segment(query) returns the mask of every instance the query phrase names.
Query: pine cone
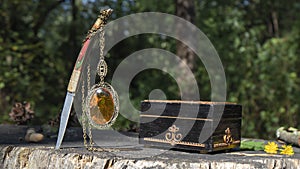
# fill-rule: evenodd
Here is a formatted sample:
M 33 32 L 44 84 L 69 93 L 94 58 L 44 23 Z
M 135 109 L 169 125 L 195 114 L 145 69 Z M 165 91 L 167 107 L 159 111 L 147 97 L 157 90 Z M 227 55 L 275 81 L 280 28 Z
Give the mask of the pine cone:
M 30 103 L 24 102 L 22 103 L 18 102 L 13 105 L 13 106 L 10 113 L 9 114 L 10 118 L 19 125 L 26 124 L 30 119 L 34 118 L 34 111 L 30 109 Z

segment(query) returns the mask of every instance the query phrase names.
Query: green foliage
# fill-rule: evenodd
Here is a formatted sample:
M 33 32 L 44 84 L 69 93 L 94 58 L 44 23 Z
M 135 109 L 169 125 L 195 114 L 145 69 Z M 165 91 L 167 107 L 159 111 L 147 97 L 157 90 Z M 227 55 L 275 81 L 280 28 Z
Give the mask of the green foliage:
M 299 97 L 299 71 L 298 67 L 299 59 L 299 28 L 299 23 L 290 24 L 294 18 L 289 17 L 294 12 L 299 9 L 299 3 L 295 1 L 288 1 L 290 3 L 265 1 L 201 1 L 198 5 L 198 18 L 203 18 L 203 20 L 197 20 L 201 30 L 206 33 L 216 48 L 223 63 L 225 70 L 227 81 L 227 86 L 228 101 L 237 102 L 243 105 L 243 114 L 242 135 L 245 137 L 258 137 L 271 139 L 275 137 L 275 131 L 277 127 L 281 125 L 286 126 L 290 125 L 299 127 L 299 107 L 297 101 Z
M 203 0 L 194 2 L 196 14 L 195 23 L 209 38 L 217 50 L 224 66 L 226 76 L 228 101 L 236 102 L 243 105 L 242 137 L 274 138 L 275 129 L 281 126 L 293 126 L 300 128 L 299 100 L 300 96 L 299 80 L 300 28 L 300 18 L 297 14 L 300 8 L 300 3 L 295 0 L 286 1 L 236 0 L 225 1 L 221 0 Z M 110 0 L 92 1 L 63 1 L 42 0 L 34 1 L 12 0 L 1 0 L 0 21 L 0 94 L 1 122 L 7 122 L 9 109 L 15 101 L 27 101 L 33 104 L 38 119 L 35 123 L 45 123 L 48 119 L 57 115 L 62 107 L 65 92 L 72 68 L 80 48 L 83 37 L 96 18 L 100 9 L 108 6 L 114 9 L 112 20 L 136 12 L 154 11 L 175 14 L 176 4 L 172 1 L 151 1 L 147 0 L 135 1 Z M 162 89 L 169 99 L 178 99 L 178 87 L 172 78 L 160 71 L 150 70 L 141 73 L 132 81 L 130 91 L 132 102 L 137 109 L 141 100 L 147 99 L 151 90 L 158 88 Z M 176 40 L 169 38 L 165 38 L 155 35 L 139 35 L 125 40 L 116 45 L 109 53 L 108 63 L 113 71 L 125 57 L 138 50 L 151 47 L 164 49 L 176 54 Z M 200 60 L 196 60 L 194 73 L 199 85 L 201 99 L 210 100 L 210 81 L 204 66 Z M 115 128 L 120 129 L 129 128 L 133 125 L 124 117 L 119 117 Z
M 63 90 L 66 84 L 64 80 L 68 71 L 63 57 L 58 56 L 53 53 L 51 49 L 47 48 L 48 44 L 44 41 L 45 30 L 42 26 L 44 14 L 45 15 L 49 14 L 45 12 L 46 8 L 38 8 L 41 6 L 46 5 L 50 5 L 52 1 L 42 1 L 37 3 L 33 3 L 30 1 L 15 0 L 11 1 L 3 1 L 1 5 L 5 7 L 0 14 L 4 18 L 0 21 L 2 25 L 0 43 L 1 43 L 0 54 L 1 61 L 0 70 L 1 71 L 0 80 L 1 110 L 2 122 L 8 120 L 8 113 L 14 102 L 29 101 L 35 108 L 36 122 L 44 122 L 55 115 L 59 110 L 60 108 L 54 105 L 60 105 L 63 98 Z
M 240 149 L 243 150 L 253 150 L 255 151 L 264 150 L 264 147 L 265 145 L 263 141 L 254 141 L 248 140 L 245 140 L 241 141 Z

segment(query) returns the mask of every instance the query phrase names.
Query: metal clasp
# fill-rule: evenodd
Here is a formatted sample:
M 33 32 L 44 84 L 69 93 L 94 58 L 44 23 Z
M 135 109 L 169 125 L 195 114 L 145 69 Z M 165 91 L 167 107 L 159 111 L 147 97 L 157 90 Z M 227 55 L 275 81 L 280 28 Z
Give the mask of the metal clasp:
M 229 145 L 233 143 L 233 137 L 232 139 L 230 128 L 227 128 L 225 131 L 225 136 L 224 134 L 223 139 L 224 143 L 228 144 Z

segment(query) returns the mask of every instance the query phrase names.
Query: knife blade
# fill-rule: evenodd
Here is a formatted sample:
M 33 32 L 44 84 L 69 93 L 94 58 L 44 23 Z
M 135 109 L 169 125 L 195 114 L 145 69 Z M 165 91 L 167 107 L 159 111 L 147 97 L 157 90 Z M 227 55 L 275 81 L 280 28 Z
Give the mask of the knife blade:
M 81 72 L 83 63 L 87 49 L 89 45 L 91 36 L 94 36 L 97 31 L 98 30 L 105 25 L 113 10 L 111 9 L 108 9 L 101 11 L 100 14 L 90 30 L 89 30 L 87 35 L 84 41 L 83 42 L 83 47 L 82 47 L 75 64 L 70 80 L 68 85 L 67 92 L 63 108 L 61 115 L 60 124 L 57 141 L 56 144 L 55 149 L 59 149 L 62 143 L 64 135 L 66 130 L 67 124 L 72 106 L 77 86 Z

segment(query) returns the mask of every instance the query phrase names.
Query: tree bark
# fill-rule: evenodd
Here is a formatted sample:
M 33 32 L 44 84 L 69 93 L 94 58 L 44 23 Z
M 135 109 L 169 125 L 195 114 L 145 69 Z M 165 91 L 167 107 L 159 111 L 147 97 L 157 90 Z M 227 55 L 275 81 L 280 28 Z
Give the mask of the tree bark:
M 199 98 L 195 98 L 196 91 L 195 87 L 192 82 L 194 78 L 194 74 L 187 71 L 186 67 L 188 66 L 188 67 L 192 72 L 195 68 L 195 53 L 188 46 L 181 42 L 182 41 L 177 40 L 176 50 L 177 48 L 176 54 L 181 60 L 180 64 L 177 66 L 179 67 L 178 71 L 180 71 L 180 75 L 178 79 L 182 84 L 181 88 L 183 88 L 183 89 L 179 95 L 180 95 L 182 100 L 194 100 Z M 176 15 L 194 24 L 195 16 L 194 1 L 192 0 L 176 0 Z M 186 33 L 184 27 L 187 25 L 177 24 L 176 29 L 178 37 L 185 38 L 187 36 L 183 34 Z
M 77 21 L 78 8 L 76 4 L 76 1 L 75 0 L 71 0 L 72 12 L 71 10 L 72 14 L 72 18 L 71 25 L 69 32 L 69 38 L 70 48 L 72 49 L 74 49 L 70 51 L 70 59 L 74 57 L 75 55 L 76 57 L 77 52 L 76 50 L 73 50 L 79 48 L 77 46 L 76 36 L 77 32 L 76 20 Z
M 192 0 L 176 0 L 176 15 L 192 23 L 194 23 L 195 17 L 194 1 Z M 187 46 L 181 42 L 179 41 L 177 41 L 177 50 L 176 54 L 193 70 L 194 68 L 195 55 L 193 51 Z

